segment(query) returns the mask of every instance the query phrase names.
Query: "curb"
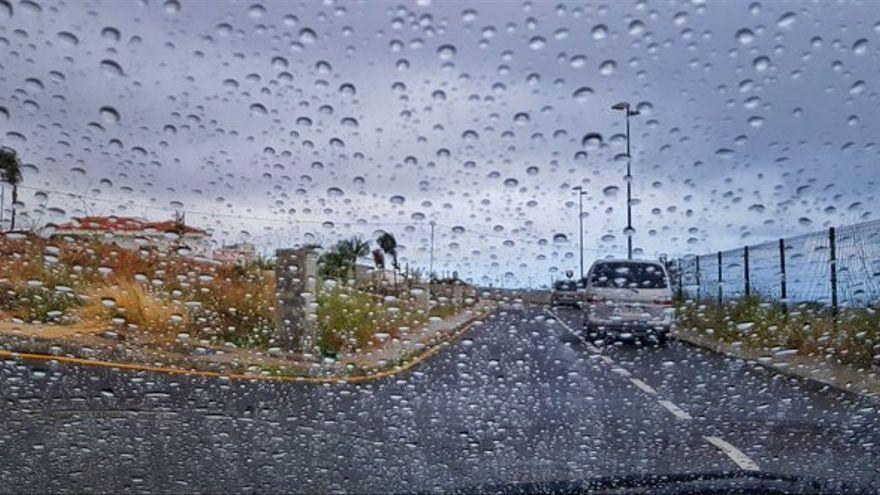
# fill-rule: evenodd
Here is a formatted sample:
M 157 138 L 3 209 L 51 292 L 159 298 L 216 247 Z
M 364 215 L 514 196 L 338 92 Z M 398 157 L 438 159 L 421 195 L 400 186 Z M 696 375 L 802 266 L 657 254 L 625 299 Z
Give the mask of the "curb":
M 681 342 L 694 347 L 707 350 L 730 357 L 753 363 L 772 372 L 805 381 L 817 389 L 821 389 L 829 387 L 841 392 L 880 403 L 880 394 L 873 392 L 867 392 L 856 390 L 834 380 L 819 378 L 799 371 L 789 366 L 779 366 L 772 362 L 766 362 L 755 358 L 742 355 L 725 348 L 724 344 L 719 342 L 710 343 L 701 341 L 693 336 L 676 332 L 671 336 Z
M 179 376 L 187 376 L 235 381 L 290 383 L 343 384 L 365 383 L 390 378 L 414 368 L 468 332 L 481 318 L 490 313 L 482 314 L 477 314 L 461 323 L 458 329 L 444 340 L 429 348 L 405 363 L 373 374 L 342 377 L 275 376 L 257 375 L 248 375 L 237 373 L 224 373 L 209 371 L 188 370 L 184 369 L 96 360 L 73 357 L 12 351 L 0 348 L 0 358 L 8 358 L 20 360 L 63 363 L 83 366 L 156 373 Z

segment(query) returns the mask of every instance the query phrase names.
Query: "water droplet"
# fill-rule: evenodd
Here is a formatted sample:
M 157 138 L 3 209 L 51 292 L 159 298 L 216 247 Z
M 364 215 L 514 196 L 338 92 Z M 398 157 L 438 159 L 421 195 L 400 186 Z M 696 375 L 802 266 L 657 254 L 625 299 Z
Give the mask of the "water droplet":
M 797 14 L 793 12 L 787 12 L 778 19 L 776 24 L 780 28 L 785 28 L 790 27 L 794 23 L 797 18 Z
M 645 28 L 644 23 L 639 20 L 633 20 L 630 24 L 628 30 L 629 30 L 629 34 L 633 36 L 637 36 L 643 33 Z
M 105 40 L 114 43 L 120 41 L 120 32 L 116 28 L 110 27 L 104 27 L 101 32 L 101 37 Z
M 405 203 L 405 197 L 401 195 L 394 195 L 389 198 L 389 200 L 392 204 L 401 205 Z
M 266 11 L 265 7 L 260 4 L 254 4 L 249 7 L 248 12 L 249 16 L 253 18 L 262 18 Z
M 304 44 L 311 44 L 315 43 L 317 39 L 317 35 L 312 29 L 308 28 L 304 28 L 300 30 L 299 37 L 300 42 Z
M 753 63 L 754 69 L 760 72 L 765 71 L 770 67 L 771 62 L 769 58 L 765 56 L 761 56 L 754 59 Z
M 122 68 L 118 63 L 114 61 L 109 59 L 105 59 L 100 62 L 99 66 L 101 71 L 105 76 L 110 77 L 120 77 L 124 76 L 124 72 Z
M 602 189 L 602 192 L 604 196 L 609 197 L 616 197 L 620 189 L 619 186 L 613 185 L 609 185 Z
M 168 14 L 175 14 L 179 12 L 181 6 L 178 0 L 166 0 L 163 5 L 163 10 Z
M 99 111 L 101 117 L 104 122 L 114 124 L 120 122 L 120 115 L 116 109 L 110 106 L 102 106 Z
M 868 48 L 868 39 L 860 39 L 854 43 L 852 49 L 854 54 L 859 55 L 863 55 L 867 52 Z
M 860 94 L 865 90 L 866 86 L 866 85 L 865 81 L 861 80 L 854 82 L 849 91 L 850 94 L 855 95 Z
M 608 34 L 608 29 L 606 25 L 602 24 L 597 24 L 599 25 L 594 26 L 591 31 L 591 35 L 594 40 L 601 40 L 606 38 Z
M 451 45 L 442 45 L 437 49 L 437 53 L 438 57 L 442 60 L 450 60 L 455 56 L 457 52 L 455 47 Z
M 78 37 L 71 33 L 66 31 L 57 32 L 57 36 L 63 45 L 70 47 L 78 45 L 79 41 Z
M 528 113 L 524 112 L 518 112 L 514 117 L 514 121 L 516 124 L 523 125 L 529 123 L 530 119 L 530 117 Z
M 598 133 L 587 133 L 582 139 L 581 143 L 583 147 L 590 149 L 595 149 L 602 145 L 603 139 L 602 135 Z
M 609 76 L 613 74 L 617 66 L 616 62 L 612 60 L 607 60 L 602 62 L 599 68 L 600 74 L 605 76 Z
M 540 36 L 536 36 L 531 38 L 529 42 L 529 47 L 534 50 L 539 50 L 543 49 L 546 45 L 546 39 Z
M 268 114 L 268 112 L 265 106 L 259 103 L 254 103 L 250 105 L 250 111 L 251 115 L 256 116 L 264 116 Z
M 585 103 L 593 96 L 594 92 L 592 88 L 588 87 L 582 87 L 574 91 L 573 96 L 577 102 L 581 103 Z
M 345 83 L 340 86 L 339 91 L 343 96 L 348 96 L 348 97 L 356 95 L 356 89 L 353 84 Z
M 753 31 L 749 29 L 740 29 L 736 34 L 737 39 L 741 44 L 746 45 L 750 44 L 754 41 L 756 37 Z

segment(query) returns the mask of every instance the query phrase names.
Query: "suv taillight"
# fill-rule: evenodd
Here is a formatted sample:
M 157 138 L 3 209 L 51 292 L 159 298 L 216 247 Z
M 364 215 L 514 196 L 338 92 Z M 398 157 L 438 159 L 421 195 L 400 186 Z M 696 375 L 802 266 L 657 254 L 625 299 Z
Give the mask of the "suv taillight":
M 656 298 L 653 300 L 653 304 L 663 306 L 673 306 L 673 300 L 669 298 Z
M 601 303 L 605 302 L 605 299 L 603 298 L 598 297 L 594 296 L 586 296 L 585 301 L 587 303 Z

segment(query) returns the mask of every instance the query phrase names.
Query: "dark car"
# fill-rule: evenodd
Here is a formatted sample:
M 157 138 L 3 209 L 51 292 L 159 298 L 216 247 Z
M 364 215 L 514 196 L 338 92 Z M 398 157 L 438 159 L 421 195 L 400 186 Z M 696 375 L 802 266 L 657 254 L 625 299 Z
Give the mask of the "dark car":
M 576 282 L 572 280 L 564 280 L 555 282 L 551 292 L 550 303 L 551 306 L 572 306 L 579 307 L 581 302 L 581 292 Z

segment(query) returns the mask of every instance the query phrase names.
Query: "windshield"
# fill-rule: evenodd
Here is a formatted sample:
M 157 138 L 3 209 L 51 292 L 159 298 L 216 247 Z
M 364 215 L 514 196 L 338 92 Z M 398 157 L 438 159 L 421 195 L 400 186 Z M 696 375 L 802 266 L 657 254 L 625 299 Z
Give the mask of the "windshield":
M 572 281 L 559 281 L 554 284 L 554 290 L 559 291 L 573 291 L 577 290 L 576 282 Z
M 617 263 L 598 263 L 592 268 L 589 283 L 590 287 L 603 288 L 663 289 L 667 287 L 667 279 L 662 267 L 656 264 L 619 262 Z
M 0 0 L 0 493 L 464 493 L 586 490 L 789 493 L 811 486 L 827 493 L 880 493 L 880 70 L 880 2 L 759 0 Z

